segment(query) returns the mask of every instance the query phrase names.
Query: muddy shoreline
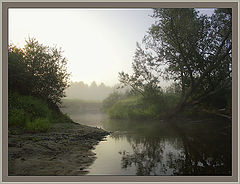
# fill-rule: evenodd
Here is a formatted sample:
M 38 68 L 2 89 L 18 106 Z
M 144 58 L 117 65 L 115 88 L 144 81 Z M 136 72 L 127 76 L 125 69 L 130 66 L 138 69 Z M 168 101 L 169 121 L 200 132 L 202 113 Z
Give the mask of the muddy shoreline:
M 9 129 L 8 138 L 8 175 L 11 176 L 71 176 L 84 175 L 88 172 L 85 169 L 92 164 L 95 159 L 95 155 L 92 151 L 95 145 L 105 137 L 109 133 L 101 129 L 78 124 L 76 123 L 55 123 L 57 124 L 52 124 L 50 130 L 45 133 L 37 133 L 33 134 L 29 133 L 17 133 L 17 131 L 13 129 Z

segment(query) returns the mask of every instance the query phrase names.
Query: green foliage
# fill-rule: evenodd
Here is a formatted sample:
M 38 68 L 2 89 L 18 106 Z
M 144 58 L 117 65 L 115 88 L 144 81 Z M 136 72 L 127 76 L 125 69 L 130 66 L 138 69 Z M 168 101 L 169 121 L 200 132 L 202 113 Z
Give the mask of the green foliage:
M 23 109 L 13 109 L 9 111 L 8 116 L 8 120 L 9 126 L 15 126 L 24 127 L 25 123 L 28 119 L 29 118 Z
M 180 95 L 176 93 L 164 92 L 163 92 L 159 90 L 152 89 L 151 87 L 149 88 L 145 88 L 144 95 L 143 97 L 141 94 L 136 95 L 130 93 L 122 94 L 116 92 L 109 95 L 110 96 L 103 101 L 102 109 L 103 109 L 105 113 L 106 111 L 110 117 L 110 118 L 117 119 L 156 119 L 163 118 L 163 116 L 165 116 L 167 111 L 172 108 L 177 104 L 180 99 Z
M 62 50 L 52 47 L 44 46 L 34 39 L 28 39 L 24 48 L 18 48 L 12 45 L 9 46 L 8 59 L 8 92 L 9 90 L 8 99 L 8 119 L 9 127 L 20 130 L 34 133 L 39 132 L 44 132 L 48 130 L 52 122 L 73 122 L 67 115 L 62 114 L 59 110 L 59 106 L 61 102 L 61 98 L 64 97 L 64 91 L 68 84 L 68 79 L 69 75 L 66 69 L 66 59 L 62 55 Z
M 219 109 L 221 109 L 228 108 L 226 107 L 231 104 L 228 103 L 231 103 L 232 99 L 231 98 L 232 94 L 231 96 L 231 89 L 230 91 L 225 89 L 224 89 L 220 91 L 213 96 L 206 98 L 204 104 L 205 104 L 210 107 L 214 108 L 215 107 Z
M 8 59 L 8 87 L 10 91 L 17 91 L 22 94 L 30 94 L 31 91 L 29 90 L 33 88 L 33 82 L 31 77 L 32 75 L 27 69 L 27 64 L 24 60 L 24 55 L 25 55 L 23 50 L 16 47 L 12 45 L 9 46 Z
M 164 110 L 165 112 L 170 110 L 177 105 L 181 98 L 182 97 L 178 94 L 174 93 L 164 93 L 163 97 L 164 101 Z
M 49 108 L 47 103 L 35 97 L 29 96 L 23 96 L 16 93 L 10 93 L 8 99 L 9 116 L 11 117 L 14 112 L 21 112 L 22 115 L 27 116 L 30 121 L 36 118 L 41 117 L 48 117 L 50 118 L 52 114 L 52 110 Z
M 137 97 L 132 97 L 122 100 L 119 101 L 112 106 L 108 111 L 108 113 L 111 118 L 122 119 L 142 119 L 150 117 L 152 117 L 150 109 L 144 109 L 143 106 L 142 101 Z
M 32 132 L 43 131 L 47 130 L 49 128 L 50 124 L 54 118 L 54 112 L 48 107 L 47 103 L 41 100 L 31 96 L 24 96 L 20 95 L 17 93 L 9 93 L 8 102 L 8 119 L 9 127 L 17 127 L 24 131 L 28 131 Z M 43 126 L 38 124 L 43 123 Z
M 117 102 L 124 98 L 124 95 L 120 93 L 115 91 L 116 92 L 111 93 L 108 97 L 103 100 L 102 107 L 101 106 L 102 111 L 106 112 L 109 108 L 110 108 Z
M 172 112 L 177 112 L 187 105 L 194 105 L 206 102 L 212 97 L 217 94 L 222 90 L 231 90 L 232 74 L 232 16 L 231 9 L 216 9 L 214 13 L 211 17 L 203 16 L 199 16 L 194 8 L 189 8 L 169 9 L 167 8 L 154 9 L 153 17 L 156 21 L 150 28 L 143 40 L 142 45 L 138 44 L 132 65 L 133 71 L 132 76 L 123 72 L 119 72 L 119 80 L 125 86 L 129 86 L 139 94 L 146 96 L 146 91 L 145 89 L 161 93 L 161 81 L 164 79 L 170 79 L 175 81 L 177 86 L 175 93 L 181 94 L 181 99 Z M 147 93 L 151 95 L 156 93 Z M 219 99 L 214 100 L 219 102 Z M 218 102 L 216 105 L 219 106 Z M 173 91 L 173 89 L 168 90 Z
M 50 103 L 55 105 L 59 105 L 63 96 L 64 98 L 64 90 L 68 85 L 68 81 L 69 75 L 66 69 L 66 59 L 62 55 L 62 50 L 52 47 L 44 46 L 34 39 L 29 39 L 26 43 L 25 47 L 21 49 L 15 46 L 11 45 L 9 46 L 8 61 L 9 87 L 9 91 L 15 91 L 21 94 L 34 96 L 46 100 Z
M 37 118 L 32 121 L 28 121 L 26 122 L 25 131 L 33 133 L 40 132 L 46 132 L 50 127 L 50 123 L 49 119 L 45 118 Z
M 51 122 L 54 123 L 69 123 L 73 122 L 71 118 L 66 114 L 64 114 L 61 112 L 53 112 L 51 118 Z
M 39 132 L 43 132 L 47 131 L 50 127 L 52 122 L 53 123 L 71 123 L 72 121 L 69 116 L 59 111 L 55 111 L 49 107 L 47 103 L 35 97 L 29 96 L 24 96 L 20 95 L 17 93 L 9 93 L 8 108 L 9 108 L 8 113 L 8 124 L 10 128 L 18 128 L 23 131 L 34 133 Z
M 154 99 L 150 99 L 139 96 L 132 96 L 122 100 L 120 100 L 117 102 L 107 111 L 110 117 L 110 118 L 121 119 L 155 119 L 164 118 L 162 117 L 166 115 L 166 112 L 174 106 L 175 106 L 179 99 L 179 96 L 172 94 L 163 94 L 163 96 Z

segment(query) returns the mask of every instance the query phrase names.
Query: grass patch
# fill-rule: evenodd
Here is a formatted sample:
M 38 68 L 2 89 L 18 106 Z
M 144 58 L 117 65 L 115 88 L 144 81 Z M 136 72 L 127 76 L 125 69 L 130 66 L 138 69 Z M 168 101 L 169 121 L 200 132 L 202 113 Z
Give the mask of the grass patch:
M 17 93 L 9 93 L 8 102 L 8 122 L 9 128 L 13 129 L 17 129 L 22 131 L 25 132 L 29 132 L 33 133 L 40 132 L 46 132 L 50 127 L 52 122 L 53 123 L 68 123 L 73 121 L 65 114 L 56 111 L 51 109 L 46 102 L 34 97 L 30 96 L 26 96 L 20 95 Z
M 49 120 L 50 119 L 44 118 L 36 118 L 36 119 L 32 121 L 28 121 L 26 122 L 25 131 L 33 133 L 40 132 L 45 132 L 50 128 L 50 124 L 51 124 Z

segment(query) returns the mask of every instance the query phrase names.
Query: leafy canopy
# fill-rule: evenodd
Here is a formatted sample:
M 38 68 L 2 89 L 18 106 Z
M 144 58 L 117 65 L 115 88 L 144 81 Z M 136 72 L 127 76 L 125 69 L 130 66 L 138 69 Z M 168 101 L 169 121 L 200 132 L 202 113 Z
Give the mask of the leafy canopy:
M 26 41 L 24 48 L 17 48 L 16 46 L 12 45 L 9 46 L 8 61 L 8 68 L 9 90 L 12 91 L 16 91 L 22 94 L 35 96 L 48 101 L 50 104 L 57 105 L 61 104 L 61 98 L 65 96 L 64 94 L 64 90 L 68 85 L 69 73 L 68 75 L 66 66 L 67 62 L 66 58 L 62 56 L 62 50 L 55 47 L 49 47 L 39 43 L 36 39 L 30 39 Z
M 154 94 L 153 91 L 161 91 L 161 81 L 164 79 L 172 79 L 181 88 L 181 99 L 175 110 L 179 110 L 188 105 L 198 104 L 210 96 L 215 94 L 224 89 L 231 90 L 232 70 L 232 14 L 231 9 L 216 9 L 213 15 L 210 17 L 203 15 L 199 15 L 195 9 L 172 9 L 165 8 L 163 9 L 155 9 L 152 16 L 156 22 L 150 27 L 148 32 L 143 39 L 142 45 L 138 44 L 132 65 L 133 71 L 132 76 L 123 72 L 119 73 L 119 79 L 122 84 L 131 86 L 133 90 L 143 95 L 150 89 L 151 93 L 146 94 Z

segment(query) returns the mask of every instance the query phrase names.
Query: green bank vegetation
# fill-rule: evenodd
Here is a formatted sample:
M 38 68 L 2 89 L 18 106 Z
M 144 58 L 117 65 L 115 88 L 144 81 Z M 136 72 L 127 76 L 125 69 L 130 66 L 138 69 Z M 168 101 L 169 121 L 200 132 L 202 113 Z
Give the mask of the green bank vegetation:
M 108 114 L 111 118 L 118 119 L 161 119 L 166 116 L 168 111 L 172 108 L 179 102 L 180 98 L 179 94 L 177 93 L 171 93 L 170 88 L 165 92 L 160 92 L 153 95 L 144 96 L 140 94 L 136 93 L 132 92 L 134 91 L 124 93 L 120 93 L 116 91 L 109 95 L 109 97 L 104 100 L 102 104 L 102 110 Z
M 205 15 L 199 15 L 195 9 L 171 9 L 166 8 L 162 9 L 155 9 L 152 16 L 156 22 L 150 27 L 141 44 L 138 43 L 132 64 L 133 74 L 128 74 L 124 72 L 119 72 L 119 80 L 123 87 L 131 87 L 130 93 L 124 94 L 113 93 L 108 98 L 103 101 L 103 108 L 112 118 L 133 119 L 151 118 L 156 119 L 161 118 L 171 118 L 180 114 L 194 116 L 199 112 L 203 114 L 212 113 L 231 116 L 232 84 L 232 14 L 231 9 L 215 9 L 214 13 L 209 17 Z M 169 80 L 173 81 L 172 85 L 166 89 L 162 89 L 162 80 Z
M 71 122 L 71 119 L 62 113 L 59 109 L 61 102 L 61 98 L 64 97 L 64 90 L 68 85 L 68 77 L 69 75 L 66 71 L 66 59 L 62 56 L 62 52 L 56 48 L 51 48 L 43 45 L 34 39 L 27 40 L 24 48 L 18 48 L 13 45 L 9 45 L 8 62 L 8 91 L 9 89 L 8 98 L 8 124 L 10 129 L 14 127 L 22 131 L 35 133 L 36 132 L 44 132 L 48 130 L 52 123 Z

